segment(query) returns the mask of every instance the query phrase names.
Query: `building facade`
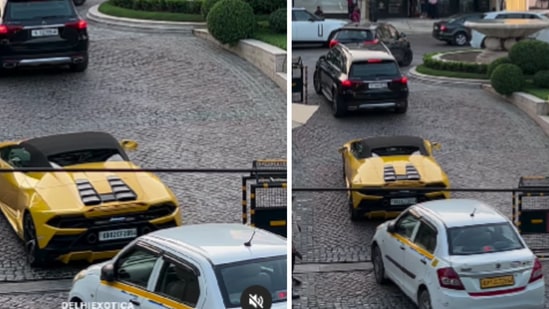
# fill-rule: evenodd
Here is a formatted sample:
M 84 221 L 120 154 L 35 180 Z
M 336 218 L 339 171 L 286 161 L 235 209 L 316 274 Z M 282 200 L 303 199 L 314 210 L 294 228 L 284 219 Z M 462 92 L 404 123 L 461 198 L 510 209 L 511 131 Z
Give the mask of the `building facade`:
M 524 11 L 531 7 L 545 8 L 549 0 L 437 0 L 438 12 L 439 17 L 445 17 L 461 13 L 483 12 L 502 9 Z M 427 0 L 371 0 L 372 4 L 376 5 L 378 14 L 378 18 L 394 18 L 419 17 L 421 13 L 421 1 L 429 1 Z M 294 0 L 294 6 L 306 8 L 313 13 L 316 9 L 319 5 L 326 15 L 343 15 L 347 14 L 348 7 L 347 0 Z M 367 2 L 371 1 L 359 0 L 359 7 L 368 9 Z

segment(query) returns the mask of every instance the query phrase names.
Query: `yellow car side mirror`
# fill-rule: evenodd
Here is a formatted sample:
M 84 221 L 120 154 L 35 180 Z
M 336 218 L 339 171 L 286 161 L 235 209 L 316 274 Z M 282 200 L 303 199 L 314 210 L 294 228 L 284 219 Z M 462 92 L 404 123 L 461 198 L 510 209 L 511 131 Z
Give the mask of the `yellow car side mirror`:
M 440 143 L 436 142 L 432 142 L 432 144 L 431 145 L 433 150 L 441 150 L 442 147 Z
M 123 149 L 127 151 L 135 151 L 138 147 L 138 143 L 136 142 L 137 141 L 124 139 L 124 140 L 121 141 L 120 144 Z
M 338 150 L 339 153 L 343 153 L 346 149 L 346 147 L 340 147 Z

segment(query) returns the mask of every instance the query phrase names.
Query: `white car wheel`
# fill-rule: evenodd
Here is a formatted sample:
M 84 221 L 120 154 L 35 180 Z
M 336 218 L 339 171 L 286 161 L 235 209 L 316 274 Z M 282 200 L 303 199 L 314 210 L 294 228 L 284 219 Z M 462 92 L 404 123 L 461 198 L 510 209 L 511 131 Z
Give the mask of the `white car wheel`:
M 372 260 L 374 273 L 376 281 L 379 284 L 384 284 L 387 282 L 387 278 L 385 274 L 384 264 L 382 258 L 381 252 L 378 246 L 377 245 L 372 248 Z
M 430 296 L 428 290 L 424 288 L 420 291 L 418 299 L 418 305 L 419 309 L 432 309 Z

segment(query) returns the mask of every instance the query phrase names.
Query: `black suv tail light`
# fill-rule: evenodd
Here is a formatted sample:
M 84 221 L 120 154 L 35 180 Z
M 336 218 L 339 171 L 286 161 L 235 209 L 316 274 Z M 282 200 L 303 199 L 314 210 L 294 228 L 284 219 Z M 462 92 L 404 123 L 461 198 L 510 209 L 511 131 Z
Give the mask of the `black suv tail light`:
M 349 88 L 353 86 L 358 84 L 362 84 L 362 82 L 360 81 L 347 80 L 349 79 L 345 80 L 344 79 L 341 83 L 341 85 L 345 88 Z
M 15 25 L 1 25 L 0 23 L 0 35 L 8 34 L 12 34 L 17 32 L 23 29 L 23 26 Z
M 398 79 L 393 80 L 393 82 L 404 84 L 407 84 L 408 80 L 407 77 L 404 76 Z
M 67 23 L 66 22 L 65 27 L 74 28 L 78 30 L 82 30 L 87 29 L 87 22 L 84 20 L 79 20 L 75 22 Z

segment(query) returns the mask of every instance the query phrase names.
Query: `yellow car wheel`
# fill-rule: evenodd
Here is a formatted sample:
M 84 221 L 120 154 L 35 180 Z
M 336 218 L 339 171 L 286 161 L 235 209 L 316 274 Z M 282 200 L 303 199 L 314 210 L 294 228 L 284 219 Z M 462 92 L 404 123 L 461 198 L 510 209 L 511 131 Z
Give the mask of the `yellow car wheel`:
M 43 251 L 39 248 L 37 239 L 35 226 L 32 217 L 29 213 L 26 213 L 24 217 L 24 237 L 26 256 L 27 261 L 29 265 L 33 267 L 42 266 L 46 265 L 46 257 Z
M 349 194 L 348 201 L 351 217 L 351 221 L 358 221 L 361 219 L 361 215 L 359 210 L 353 207 L 353 201 L 352 194 Z

